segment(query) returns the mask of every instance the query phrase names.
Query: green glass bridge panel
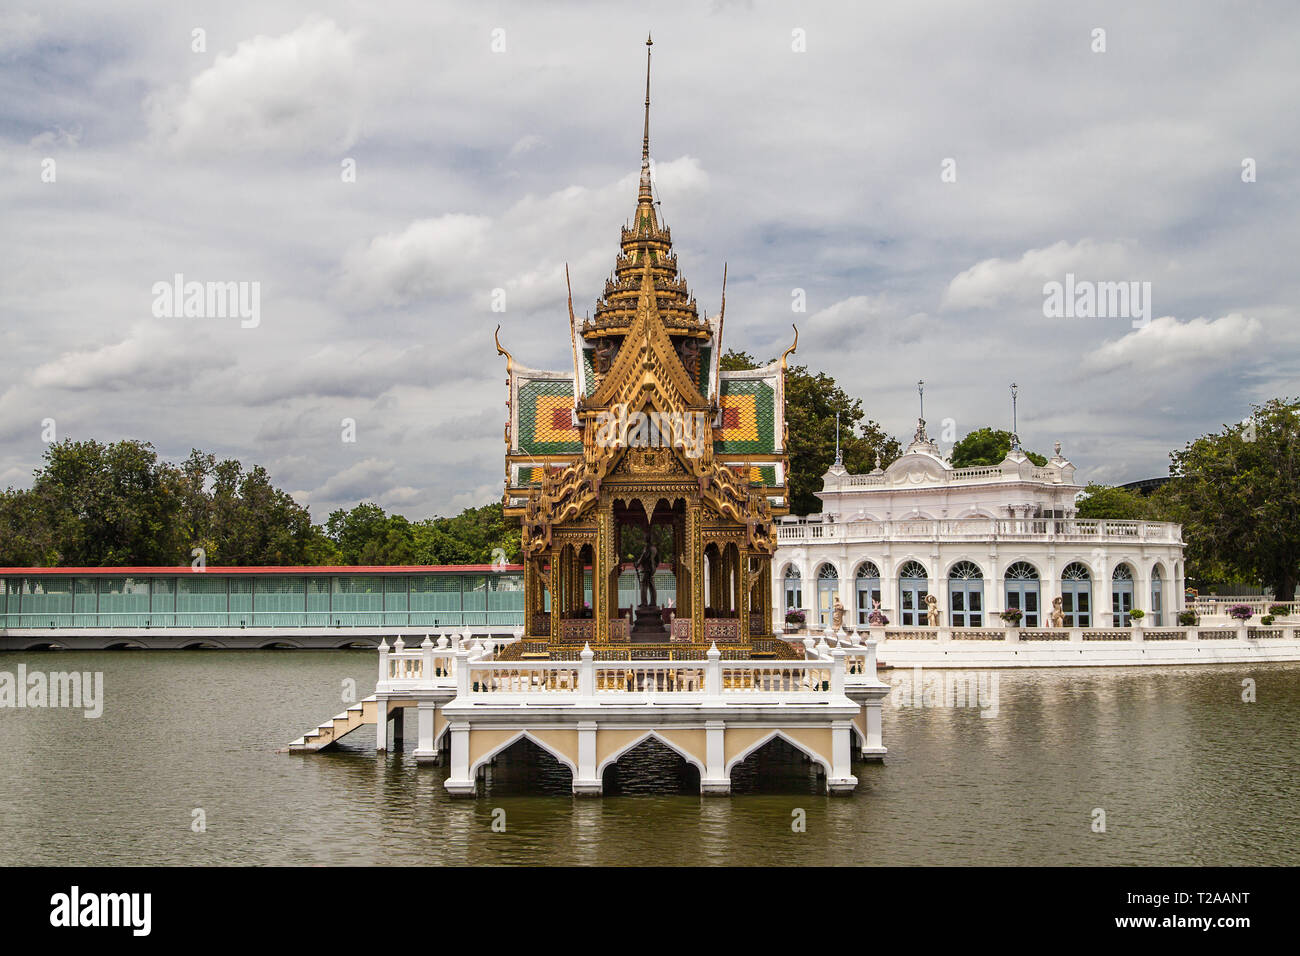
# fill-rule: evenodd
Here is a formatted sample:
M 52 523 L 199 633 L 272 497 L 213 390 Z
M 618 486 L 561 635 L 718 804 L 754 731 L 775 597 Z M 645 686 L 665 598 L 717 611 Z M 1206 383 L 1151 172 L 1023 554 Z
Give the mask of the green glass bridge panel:
M 488 623 L 487 614 L 488 609 L 487 598 L 488 588 L 486 575 L 463 575 L 462 580 L 462 623 L 467 626 L 482 626 Z
M 183 627 L 227 627 L 229 622 L 228 605 L 229 577 L 208 575 L 178 579 L 176 598 L 176 625 Z
M 98 607 L 99 627 L 145 627 L 149 617 L 150 593 L 150 580 L 146 577 L 108 577 L 99 579 L 99 596 Z
M 74 580 L 74 627 L 93 627 L 98 626 L 98 583 L 95 578 L 79 577 Z
M 301 626 L 305 623 L 306 607 L 306 580 L 301 577 L 260 577 L 255 580 L 253 622 L 255 626 Z
M 243 627 L 252 626 L 253 620 L 253 598 L 254 582 L 252 578 L 231 576 L 229 580 L 229 612 L 228 626 L 235 627 Z
M 306 606 L 307 610 L 305 623 L 310 626 L 324 626 L 330 623 L 332 584 L 330 577 L 309 577 L 306 582 Z
M 176 582 L 174 578 L 164 577 L 155 577 L 150 580 L 151 606 L 149 627 L 166 627 L 175 625 L 175 596 Z
M 33 577 L 24 579 L 19 597 L 22 627 L 66 627 L 72 624 L 74 606 L 73 595 L 74 581 L 70 579 Z
M 456 627 L 461 625 L 461 575 L 412 575 L 410 579 L 410 622 L 411 626 Z
M 336 626 L 377 626 L 383 624 L 384 582 L 381 576 L 338 576 L 333 579 L 334 584 L 332 617 Z

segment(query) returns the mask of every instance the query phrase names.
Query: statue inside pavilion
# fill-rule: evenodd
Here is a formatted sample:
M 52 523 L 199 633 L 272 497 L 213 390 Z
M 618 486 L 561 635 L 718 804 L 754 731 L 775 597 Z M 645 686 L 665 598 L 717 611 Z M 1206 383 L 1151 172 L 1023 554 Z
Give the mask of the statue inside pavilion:
M 569 298 L 572 369 L 563 372 L 535 370 L 520 363 L 497 341 L 498 352 L 507 358 L 508 405 L 505 514 L 521 519 L 527 636 L 517 647 L 524 656 L 570 657 L 576 647 L 624 644 L 648 652 L 701 652 L 714 642 L 730 656 L 786 656 L 784 642 L 774 640 L 770 562 L 777 543 L 773 519 L 787 513 L 784 375 L 791 348 L 764 369 L 721 371 L 726 272 L 716 321 L 701 312 L 679 272 L 669 229 L 660 223 L 649 158 L 649 39 L 641 174 L 633 219 L 621 231 L 619 254 L 593 313 L 578 321 Z

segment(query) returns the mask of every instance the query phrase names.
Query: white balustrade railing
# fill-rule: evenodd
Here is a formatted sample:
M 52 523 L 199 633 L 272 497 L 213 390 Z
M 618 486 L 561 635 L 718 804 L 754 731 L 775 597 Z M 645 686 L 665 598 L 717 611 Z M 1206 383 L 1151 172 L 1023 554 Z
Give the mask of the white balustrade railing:
M 1229 608 L 1239 605 L 1244 605 L 1250 609 L 1255 619 L 1271 613 L 1271 608 L 1279 605 L 1285 609 L 1281 615 L 1274 615 L 1288 618 L 1300 617 L 1300 601 L 1276 601 L 1266 597 L 1239 598 L 1211 596 L 1197 598 L 1188 605 L 1200 616 L 1227 616 Z
M 777 538 L 782 542 L 822 540 L 831 541 L 944 540 L 1021 540 L 1100 541 L 1111 539 L 1150 543 L 1180 543 L 1181 525 L 1166 522 L 1123 520 L 1097 520 L 1066 518 L 975 518 L 917 519 L 814 521 L 777 524 Z
M 402 637 L 398 636 L 391 647 L 382 639 L 379 646 L 379 683 L 406 686 L 416 682 L 442 683 L 449 686 L 456 676 L 458 652 L 463 651 L 468 661 L 492 660 L 498 649 L 522 638 L 522 628 L 518 628 L 512 638 L 487 635 L 476 637 L 470 631 L 440 635 L 436 642 L 427 634 L 421 644 L 409 648 Z

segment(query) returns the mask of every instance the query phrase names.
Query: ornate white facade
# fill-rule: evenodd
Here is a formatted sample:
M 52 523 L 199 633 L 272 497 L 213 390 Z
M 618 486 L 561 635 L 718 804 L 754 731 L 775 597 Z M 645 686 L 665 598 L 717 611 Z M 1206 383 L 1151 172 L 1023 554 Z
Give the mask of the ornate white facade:
M 1172 625 L 1183 606 L 1184 567 L 1181 525 L 1161 522 L 1077 519 L 1075 500 L 1084 487 L 1074 482 L 1075 466 L 1057 451 L 1044 467 L 1035 466 L 1016 446 L 998 466 L 954 469 L 941 457 L 937 445 L 926 436 L 923 420 L 904 454 L 888 468 L 853 476 L 837 461 L 823 477 L 822 515 L 784 518 L 778 527 L 779 547 L 771 566 L 780 619 L 792 608 L 805 609 L 810 627 L 830 624 L 836 595 L 844 607 L 843 627 L 865 628 L 875 600 L 893 627 L 927 624 L 927 595 L 936 596 L 942 627 L 1002 627 L 1000 612 L 1015 606 L 1024 612 L 1024 627 L 1050 627 L 1054 598 L 1061 597 L 1065 627 L 1122 627 L 1131 624 L 1127 610 L 1141 608 L 1147 626 Z

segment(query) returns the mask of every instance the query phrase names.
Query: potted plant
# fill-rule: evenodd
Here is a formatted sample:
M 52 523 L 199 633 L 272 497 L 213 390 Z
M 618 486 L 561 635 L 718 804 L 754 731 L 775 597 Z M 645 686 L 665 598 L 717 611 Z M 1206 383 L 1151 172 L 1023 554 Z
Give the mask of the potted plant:
M 1273 624 L 1275 620 L 1275 616 L 1271 614 L 1261 616 L 1260 621 L 1261 625 L 1265 626 L 1269 626 Z
M 1227 610 L 1228 616 L 1240 622 L 1244 623 L 1254 616 L 1254 610 L 1249 605 L 1243 604 L 1231 605 Z
M 806 621 L 806 615 L 804 611 L 799 609 L 791 609 L 786 612 L 785 619 L 787 633 L 794 633 L 803 627 Z
M 1143 618 L 1145 617 L 1145 613 L 1142 609 L 1132 608 L 1128 613 L 1129 618 L 1134 625 L 1140 626 Z
M 1269 604 L 1268 612 L 1270 616 L 1277 617 L 1287 616 L 1289 610 L 1287 605 L 1278 603 Z
M 1004 622 L 1011 627 L 1018 627 L 1023 616 L 1022 610 L 1017 608 L 1011 608 L 1000 612 L 999 616 Z
M 1186 610 L 1179 613 L 1177 618 L 1179 625 L 1187 627 L 1199 625 L 1199 617 L 1194 610 Z

